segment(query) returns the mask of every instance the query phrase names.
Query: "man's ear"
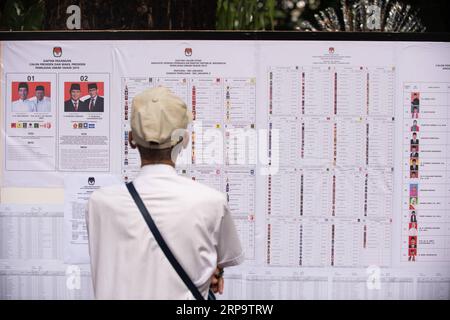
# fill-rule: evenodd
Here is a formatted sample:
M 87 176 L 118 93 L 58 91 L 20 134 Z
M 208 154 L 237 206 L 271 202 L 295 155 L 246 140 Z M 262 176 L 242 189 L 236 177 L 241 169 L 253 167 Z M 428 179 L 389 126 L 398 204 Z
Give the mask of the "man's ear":
M 132 131 L 129 131 L 128 140 L 129 144 L 132 149 L 136 149 L 137 147 L 135 141 L 133 140 L 133 136 Z
M 188 146 L 190 137 L 189 131 L 187 130 L 186 129 L 183 135 L 183 139 L 182 144 L 184 150 L 187 146 Z

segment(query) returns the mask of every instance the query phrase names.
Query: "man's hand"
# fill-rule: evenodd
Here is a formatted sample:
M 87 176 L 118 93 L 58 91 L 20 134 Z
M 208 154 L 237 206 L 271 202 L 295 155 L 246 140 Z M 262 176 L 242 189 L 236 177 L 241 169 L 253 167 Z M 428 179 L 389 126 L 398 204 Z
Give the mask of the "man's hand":
M 211 290 L 215 293 L 223 294 L 224 286 L 223 270 L 217 267 L 214 273 L 211 277 L 211 284 L 210 286 Z

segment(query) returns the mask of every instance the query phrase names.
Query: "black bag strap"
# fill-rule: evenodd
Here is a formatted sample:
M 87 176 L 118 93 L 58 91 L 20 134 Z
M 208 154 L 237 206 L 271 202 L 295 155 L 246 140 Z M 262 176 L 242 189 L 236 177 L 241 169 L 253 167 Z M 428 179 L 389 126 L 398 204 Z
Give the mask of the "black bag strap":
M 152 218 L 146 207 L 134 186 L 132 182 L 126 184 L 126 186 L 136 204 L 148 226 L 158 244 L 173 267 L 182 280 L 197 300 L 205 300 L 201 294 L 199 290 L 179 263 L 173 254 L 163 238 Z

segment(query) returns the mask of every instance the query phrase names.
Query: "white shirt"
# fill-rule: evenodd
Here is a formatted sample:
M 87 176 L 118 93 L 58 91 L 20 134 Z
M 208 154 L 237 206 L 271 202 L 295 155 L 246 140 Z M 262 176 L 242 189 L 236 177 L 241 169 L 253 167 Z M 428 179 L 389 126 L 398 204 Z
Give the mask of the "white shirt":
M 88 204 L 87 222 L 92 276 L 96 299 L 195 299 L 175 271 L 154 239 L 146 223 L 124 184 L 103 188 L 93 193 Z M 179 262 L 206 299 L 210 283 L 210 278 L 215 271 L 216 266 L 225 267 L 236 265 L 242 262 L 244 257 L 238 236 L 228 208 L 225 195 L 209 187 L 177 174 L 174 168 L 168 165 L 145 165 L 134 182 L 136 188 L 166 242 Z
M 34 112 L 35 110 L 35 105 L 32 101 L 19 99 L 19 100 L 14 101 L 12 104 L 12 112 Z
M 36 111 L 39 112 L 50 112 L 51 110 L 50 99 L 47 97 L 43 97 L 43 99 L 42 100 L 38 100 L 36 99 L 35 103 L 36 107 Z

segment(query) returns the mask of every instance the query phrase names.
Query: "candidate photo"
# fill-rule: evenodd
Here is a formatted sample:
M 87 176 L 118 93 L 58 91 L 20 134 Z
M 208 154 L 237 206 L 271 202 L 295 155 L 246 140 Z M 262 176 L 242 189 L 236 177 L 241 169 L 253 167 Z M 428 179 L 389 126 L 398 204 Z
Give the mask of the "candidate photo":
M 413 179 L 417 179 L 419 178 L 419 174 L 417 170 L 415 171 L 410 171 L 410 178 Z
M 419 153 L 417 152 L 418 150 L 418 146 L 416 145 L 411 145 L 411 149 L 410 158 L 417 158 L 419 157 Z
M 93 82 L 89 83 L 85 82 L 65 82 L 65 91 L 64 112 L 104 112 L 104 97 L 102 96 L 103 92 L 103 82 Z
M 410 197 L 417 197 L 418 195 L 418 184 L 410 184 Z
M 84 101 L 81 101 L 81 87 L 79 83 L 72 83 L 70 84 L 69 95 L 70 93 L 70 98 L 64 102 L 64 112 L 83 112 L 87 111 Z
M 97 83 L 90 83 L 89 82 L 88 87 L 89 98 L 85 100 L 85 103 L 88 107 L 88 111 L 91 112 L 104 112 L 104 98 L 98 94 L 98 88 Z
M 11 98 L 12 102 L 11 109 L 12 112 L 51 112 L 50 86 L 50 82 L 12 82 L 12 93 Z
M 411 93 L 411 112 L 413 112 L 414 107 L 415 107 L 419 108 L 420 104 L 420 93 L 416 92 L 412 92 L 414 93 Z
M 420 130 L 420 128 L 417 122 L 417 120 L 413 120 L 413 125 L 411 127 L 411 131 L 414 132 L 419 132 Z
M 38 112 L 51 112 L 51 101 L 49 96 L 46 95 L 48 94 L 45 89 L 44 85 L 37 85 L 35 88 L 35 96 L 33 100 L 35 104 L 35 111 Z
M 418 133 L 414 132 L 413 131 L 412 138 L 410 141 L 411 146 L 414 145 L 419 145 L 419 140 L 417 136 L 417 134 Z
M 419 162 L 418 158 L 411 158 L 410 161 L 411 170 L 419 170 L 418 168 Z

